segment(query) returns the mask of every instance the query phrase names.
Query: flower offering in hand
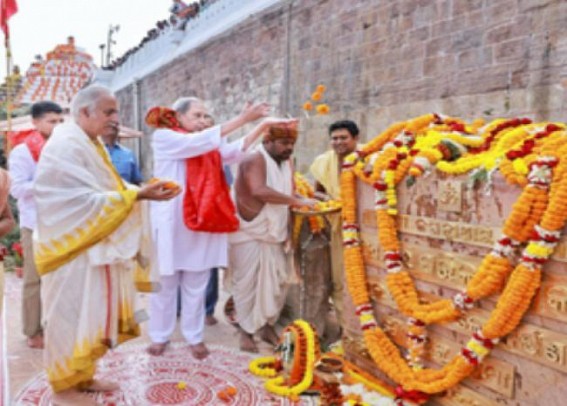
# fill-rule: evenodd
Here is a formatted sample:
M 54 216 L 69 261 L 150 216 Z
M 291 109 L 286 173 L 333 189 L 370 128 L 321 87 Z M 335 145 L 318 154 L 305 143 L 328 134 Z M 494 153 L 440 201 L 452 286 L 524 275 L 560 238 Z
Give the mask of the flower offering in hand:
M 164 189 L 172 190 L 176 190 L 180 189 L 180 185 L 173 181 L 167 180 L 163 187 L 164 187 Z M 148 182 L 149 184 L 153 184 L 164 180 L 156 178 L 151 178 Z

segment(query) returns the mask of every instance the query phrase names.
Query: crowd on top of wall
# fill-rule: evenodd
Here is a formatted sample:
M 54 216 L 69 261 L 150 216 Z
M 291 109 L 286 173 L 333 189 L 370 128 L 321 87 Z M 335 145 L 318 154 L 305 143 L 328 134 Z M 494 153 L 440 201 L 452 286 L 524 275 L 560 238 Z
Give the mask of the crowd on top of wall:
M 154 40 L 165 33 L 173 29 L 178 30 L 185 30 L 186 24 L 193 19 L 198 18 L 200 14 L 210 5 L 217 2 L 219 0 L 203 0 L 197 1 L 187 4 L 181 0 L 173 0 L 173 3 L 169 10 L 171 13 L 169 20 L 158 21 L 155 27 L 148 31 L 146 35 L 138 45 L 126 51 L 123 55 L 111 62 L 110 65 L 103 67 L 104 70 L 113 70 L 119 67 L 126 62 L 128 58 L 137 52 L 149 42 Z

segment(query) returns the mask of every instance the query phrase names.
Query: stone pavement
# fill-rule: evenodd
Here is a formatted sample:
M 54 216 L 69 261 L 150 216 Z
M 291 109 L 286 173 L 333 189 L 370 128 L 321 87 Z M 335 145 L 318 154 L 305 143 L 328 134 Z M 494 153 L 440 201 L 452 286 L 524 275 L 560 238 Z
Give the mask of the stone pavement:
M 8 376 L 9 384 L 7 388 L 11 400 L 25 385 L 42 371 L 42 350 L 31 349 L 27 347 L 25 338 L 21 332 L 21 293 L 22 279 L 17 278 L 13 272 L 7 272 L 5 276 L 5 312 L 6 318 L 5 327 L 6 352 L 4 356 L 8 364 Z M 212 345 L 219 345 L 231 349 L 238 349 L 238 336 L 235 328 L 227 323 L 222 313 L 224 304 L 228 297 L 221 287 L 219 294 L 220 298 L 216 310 L 216 316 L 220 323 L 214 326 L 205 326 L 205 343 Z M 144 324 L 142 337 L 131 341 L 131 343 L 138 344 L 150 343 L 146 334 Z M 270 346 L 259 341 L 259 348 L 262 353 L 270 353 Z M 182 343 L 184 342 L 180 332 L 175 331 L 172 341 Z M 218 277 L 222 282 L 222 272 Z

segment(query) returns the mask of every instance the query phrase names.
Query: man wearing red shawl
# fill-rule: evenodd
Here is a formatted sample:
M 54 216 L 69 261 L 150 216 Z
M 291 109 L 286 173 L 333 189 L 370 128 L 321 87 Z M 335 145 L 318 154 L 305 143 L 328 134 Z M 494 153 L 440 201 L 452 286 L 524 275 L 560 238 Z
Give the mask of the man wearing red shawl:
M 31 109 L 32 121 L 35 131 L 28 135 L 23 142 L 15 147 L 9 155 L 8 164 L 10 175 L 12 180 L 10 192 L 17 201 L 19 213 L 19 219 L 23 252 L 23 278 L 24 282 L 22 292 L 22 322 L 23 332 L 27 339 L 28 346 L 32 348 L 43 348 L 43 334 L 41 324 L 42 313 L 41 309 L 40 278 L 35 267 L 32 243 L 32 233 L 36 226 L 36 212 L 32 188 L 37 166 L 41 151 L 47 140 L 51 135 L 56 125 L 62 122 L 62 109 L 58 104 L 48 101 L 43 101 L 34 104 Z
M 267 118 L 250 133 L 237 141 L 227 142 L 226 136 L 236 130 L 267 115 L 270 107 L 266 104 L 247 104 L 241 114 L 223 124 L 207 128 L 207 111 L 200 99 L 184 97 L 176 101 L 171 109 L 160 107 L 152 108 L 146 118 L 146 124 L 159 129 L 154 132 L 152 142 L 155 177 L 174 181 L 184 189 L 181 195 L 167 203 L 150 207 L 153 235 L 156 246 L 162 289 L 151 296 L 149 332 L 152 343 L 148 350 L 153 355 L 162 355 L 176 326 L 177 290 L 181 287 L 182 310 L 181 317 L 181 332 L 189 344 L 193 356 L 199 359 L 205 358 L 209 352 L 203 341 L 205 313 L 205 292 L 211 268 L 227 267 L 228 234 L 237 230 L 239 225 L 223 171 L 223 165 L 237 163 L 246 156 L 246 152 L 253 142 L 274 125 L 295 123 L 296 120 Z

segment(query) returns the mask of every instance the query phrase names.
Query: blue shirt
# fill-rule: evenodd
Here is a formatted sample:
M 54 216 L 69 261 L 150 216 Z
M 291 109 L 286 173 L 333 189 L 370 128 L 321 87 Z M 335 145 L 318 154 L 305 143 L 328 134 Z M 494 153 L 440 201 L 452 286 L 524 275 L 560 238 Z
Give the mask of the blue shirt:
M 133 152 L 129 149 L 117 143 L 112 146 L 110 145 L 106 145 L 107 150 L 111 158 L 112 162 L 120 176 L 129 183 L 136 184 L 140 184 L 143 180 L 137 163 L 135 158 Z
M 225 165 L 223 169 L 224 169 L 224 173 L 225 175 L 226 181 L 229 187 L 231 187 L 233 183 L 233 177 L 232 172 L 229 166 L 227 165 Z

